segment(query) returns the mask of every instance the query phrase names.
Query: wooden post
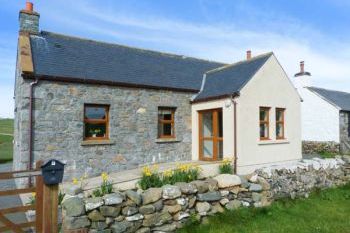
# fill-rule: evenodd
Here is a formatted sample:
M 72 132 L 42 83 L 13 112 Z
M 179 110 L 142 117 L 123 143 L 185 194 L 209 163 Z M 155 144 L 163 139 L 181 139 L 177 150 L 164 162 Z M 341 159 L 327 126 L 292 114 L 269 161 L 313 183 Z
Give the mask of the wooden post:
M 44 233 L 57 233 L 58 231 L 58 185 L 45 185 L 44 183 L 43 190 L 43 226 L 42 228 Z
M 42 233 L 43 231 L 43 188 L 43 179 L 42 175 L 38 175 L 40 176 L 36 176 L 36 199 L 35 204 L 36 208 L 36 232 L 38 233 Z M 42 161 L 37 161 L 36 164 L 36 169 L 40 169 L 41 165 L 42 165 Z

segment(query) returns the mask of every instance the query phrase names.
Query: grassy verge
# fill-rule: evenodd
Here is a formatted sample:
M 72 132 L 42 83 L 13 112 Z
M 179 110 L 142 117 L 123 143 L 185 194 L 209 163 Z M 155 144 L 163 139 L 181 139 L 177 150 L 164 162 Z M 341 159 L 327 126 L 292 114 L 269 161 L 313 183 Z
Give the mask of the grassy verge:
M 320 152 L 319 155 L 323 158 L 333 158 L 338 154 L 335 153 L 323 151 L 324 152 Z
M 286 200 L 277 201 L 269 207 L 256 209 L 252 208 L 248 209 L 241 209 L 237 211 L 228 211 L 222 214 L 214 216 L 209 218 L 209 224 L 201 225 L 203 224 L 193 223 L 180 230 L 181 233 L 237 233 L 315 233 L 350 233 L 350 185 L 342 187 L 326 190 L 313 193 L 308 199 Z
M 5 134 L 13 134 L 13 119 L 0 119 L 0 163 L 4 163 L 7 162 L 12 161 L 13 153 L 13 136 L 7 135 L 2 135 Z
M 13 119 L 0 119 L 0 133 L 5 134 L 13 134 Z
M 11 136 L 4 135 L 0 135 L 0 163 L 4 163 L 12 160 L 13 152 L 13 145 L 12 140 L 13 142 L 13 137 Z

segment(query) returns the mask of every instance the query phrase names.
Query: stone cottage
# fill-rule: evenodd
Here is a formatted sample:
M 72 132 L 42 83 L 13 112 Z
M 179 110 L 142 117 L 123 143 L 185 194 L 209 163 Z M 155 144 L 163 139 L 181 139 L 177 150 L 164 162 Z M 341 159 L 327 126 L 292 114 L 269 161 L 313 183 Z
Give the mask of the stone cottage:
M 238 173 L 244 173 L 262 165 L 293 161 L 301 159 L 300 97 L 273 53 L 269 53 L 254 57 L 248 51 L 246 60 L 231 64 L 226 64 L 189 57 L 141 49 L 58 34 L 39 30 L 39 14 L 34 11 L 32 3 L 27 3 L 26 9 L 19 12 L 20 28 L 18 44 L 18 53 L 15 88 L 15 126 L 14 165 L 15 169 L 26 169 L 39 159 L 55 158 L 67 162 L 65 176 L 77 176 L 84 173 L 95 175 L 102 171 L 111 172 L 134 168 L 145 164 L 175 161 L 201 160 L 214 162 L 226 158 L 235 158 L 235 168 Z
M 306 72 L 304 68 L 304 64 L 303 60 L 300 64 L 300 71 L 295 76 L 295 85 L 303 100 L 302 105 L 302 131 L 303 149 L 304 153 L 330 152 L 347 154 L 345 153 L 350 153 L 350 128 L 349 124 L 350 112 L 350 93 L 343 92 L 316 87 L 312 87 L 312 77 L 310 72 Z

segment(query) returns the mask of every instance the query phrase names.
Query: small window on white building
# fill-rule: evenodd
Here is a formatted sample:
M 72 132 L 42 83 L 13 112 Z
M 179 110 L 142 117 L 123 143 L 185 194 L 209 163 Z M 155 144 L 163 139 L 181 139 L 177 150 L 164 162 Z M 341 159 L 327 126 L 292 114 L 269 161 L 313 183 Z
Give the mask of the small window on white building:
M 270 139 L 269 134 L 269 118 L 270 108 L 268 107 L 260 107 L 259 119 L 260 131 L 260 140 L 268 140 Z
M 283 108 L 276 108 L 276 139 L 280 140 L 281 139 L 285 139 L 285 109 Z

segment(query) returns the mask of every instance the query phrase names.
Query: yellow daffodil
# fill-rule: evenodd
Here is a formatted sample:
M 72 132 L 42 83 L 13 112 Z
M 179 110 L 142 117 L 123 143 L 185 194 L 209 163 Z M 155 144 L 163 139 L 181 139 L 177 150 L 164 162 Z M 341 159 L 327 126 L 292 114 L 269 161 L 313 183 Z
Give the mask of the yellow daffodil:
M 173 173 L 174 172 L 170 169 L 169 169 L 165 171 L 164 170 L 163 176 L 166 177 L 171 177 Z
M 36 197 L 36 193 L 34 192 L 31 193 L 31 194 L 34 199 Z
M 108 179 L 108 174 L 105 172 L 104 171 L 101 175 L 103 182 L 106 182 Z
M 227 158 L 225 158 L 222 162 L 223 165 L 227 165 L 231 164 L 231 159 Z
M 152 170 L 156 172 L 158 171 L 159 167 L 157 164 L 155 164 L 152 166 Z
M 77 185 L 78 183 L 78 179 L 77 178 L 73 178 L 72 181 L 74 185 Z
M 144 174 L 142 175 L 148 176 L 148 177 L 152 175 L 152 173 L 150 167 L 146 166 L 145 168 L 144 166 L 142 173 Z

